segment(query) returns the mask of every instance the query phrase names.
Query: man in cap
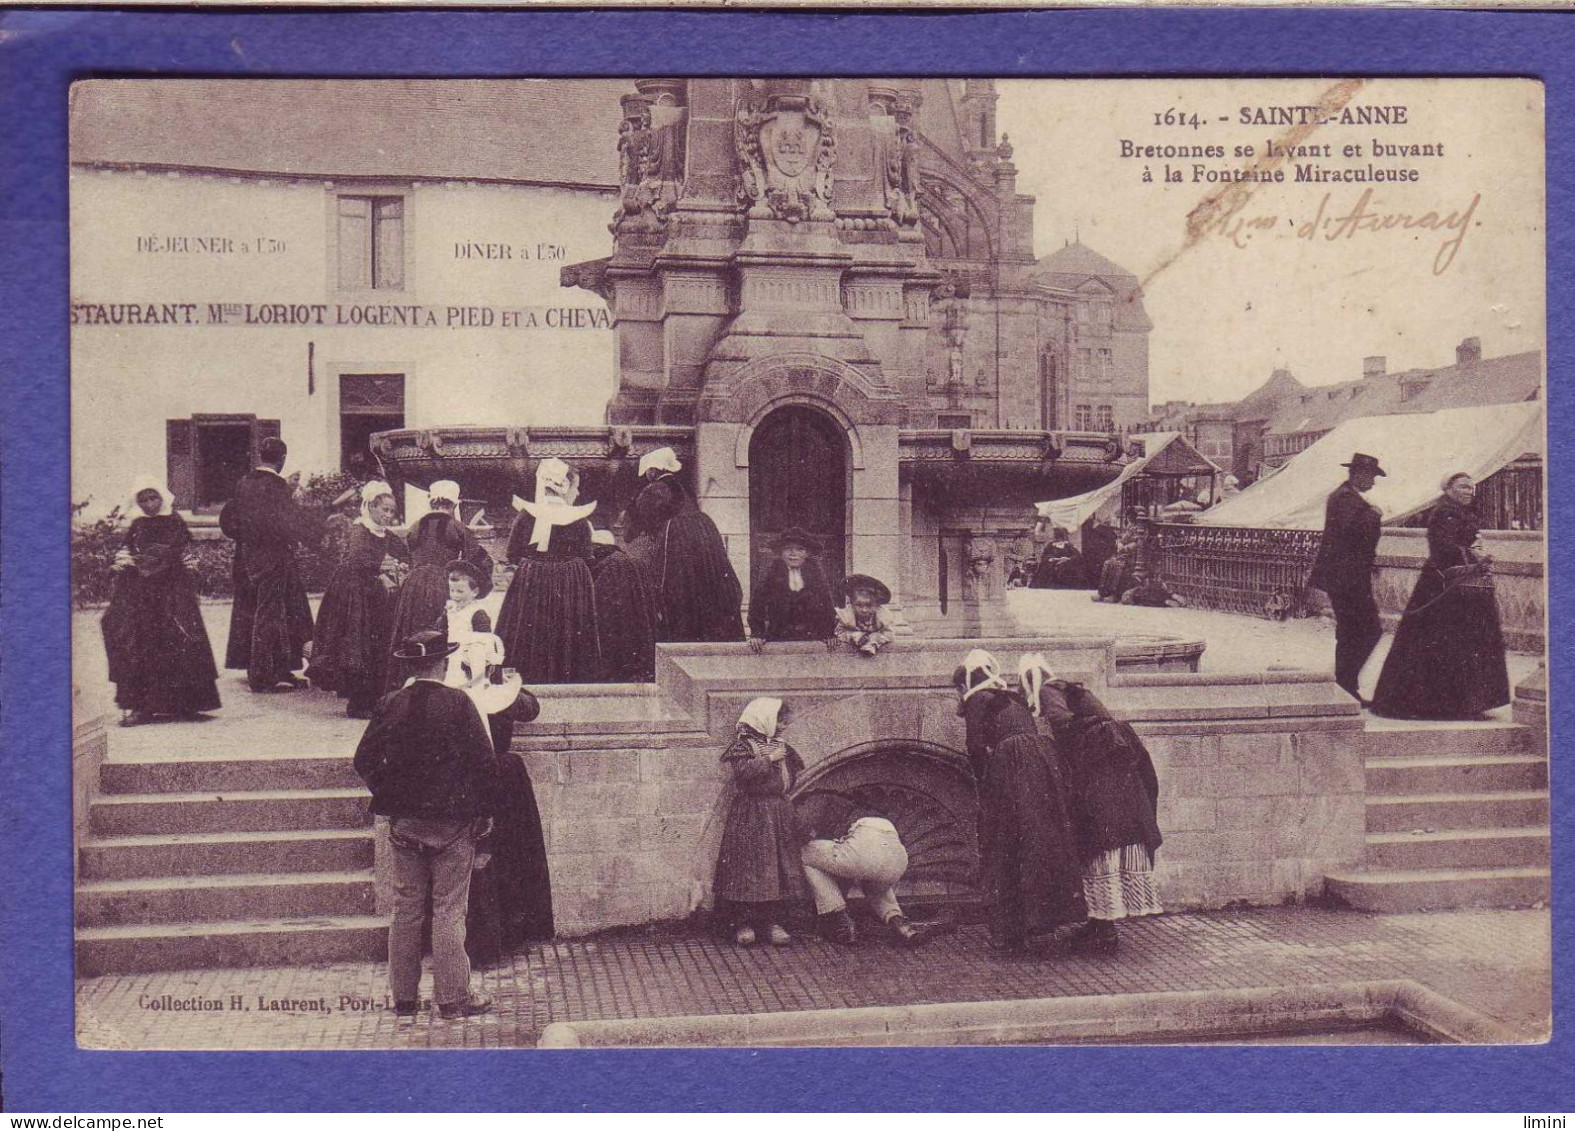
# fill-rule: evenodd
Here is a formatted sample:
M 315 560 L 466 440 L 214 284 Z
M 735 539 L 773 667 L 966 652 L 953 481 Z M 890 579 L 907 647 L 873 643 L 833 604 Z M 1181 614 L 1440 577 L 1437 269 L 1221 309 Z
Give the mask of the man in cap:
M 1381 528 L 1381 512 L 1361 496 L 1373 488 L 1377 477 L 1386 475 L 1375 457 L 1357 452 L 1345 466 L 1349 477 L 1327 497 L 1323 538 L 1307 585 L 1326 592 L 1334 614 L 1336 630 L 1335 682 L 1366 706 L 1359 693 L 1359 679 L 1363 668 L 1382 635 L 1382 624 L 1372 590 L 1372 580 Z
M 380 700 L 354 756 L 354 768 L 372 794 L 372 812 L 388 818 L 393 867 L 393 909 L 388 938 L 390 987 L 398 1016 L 413 1016 L 418 1009 L 424 931 L 430 912 L 435 1000 L 442 1018 L 452 1020 L 487 1012 L 492 999 L 471 992 L 469 959 L 465 949 L 467 904 L 478 841 L 491 831 L 493 801 L 499 794 L 499 764 L 481 711 L 463 689 L 444 684 L 448 656 L 456 650 L 445 627 L 409 635 L 392 653 L 404 665 L 409 681 Z

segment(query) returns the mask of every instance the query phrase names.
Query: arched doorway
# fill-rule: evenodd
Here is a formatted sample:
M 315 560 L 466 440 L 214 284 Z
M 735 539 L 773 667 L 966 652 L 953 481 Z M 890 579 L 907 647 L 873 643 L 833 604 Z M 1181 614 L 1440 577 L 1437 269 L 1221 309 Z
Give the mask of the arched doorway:
M 793 527 L 802 527 L 821 541 L 821 564 L 835 590 L 845 572 L 848 495 L 847 439 L 838 424 L 825 413 L 803 405 L 789 405 L 770 412 L 755 429 L 749 444 L 749 478 L 751 546 L 751 589 L 760 582 L 774 555 L 772 545 L 776 535 Z

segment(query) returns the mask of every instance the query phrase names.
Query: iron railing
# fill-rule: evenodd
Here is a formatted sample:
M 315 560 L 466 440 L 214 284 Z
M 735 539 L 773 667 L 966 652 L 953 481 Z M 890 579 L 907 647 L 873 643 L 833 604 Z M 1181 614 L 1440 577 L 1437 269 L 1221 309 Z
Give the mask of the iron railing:
M 1306 597 L 1306 580 L 1321 540 L 1321 531 L 1225 527 L 1149 522 L 1143 554 L 1148 568 L 1161 576 L 1166 587 L 1195 607 L 1269 617 L 1304 616 L 1312 612 Z

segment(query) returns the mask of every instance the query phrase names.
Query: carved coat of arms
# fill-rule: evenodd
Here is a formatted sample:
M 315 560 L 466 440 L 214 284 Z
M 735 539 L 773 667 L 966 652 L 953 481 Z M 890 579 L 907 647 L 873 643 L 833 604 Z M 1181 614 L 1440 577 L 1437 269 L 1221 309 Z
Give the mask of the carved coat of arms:
M 791 222 L 834 219 L 831 206 L 832 170 L 836 154 L 836 139 L 830 108 L 814 96 L 780 96 L 769 98 L 753 92 L 740 100 L 735 113 L 734 134 L 740 169 L 740 196 L 749 203 L 749 217 L 776 218 Z

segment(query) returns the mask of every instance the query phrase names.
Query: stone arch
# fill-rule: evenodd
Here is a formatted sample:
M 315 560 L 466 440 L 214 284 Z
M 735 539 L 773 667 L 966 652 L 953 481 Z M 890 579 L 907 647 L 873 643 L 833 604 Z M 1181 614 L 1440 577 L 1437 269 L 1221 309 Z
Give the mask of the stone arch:
M 828 792 L 885 814 L 897 828 L 909 856 L 909 868 L 899 895 L 955 901 L 975 898 L 978 873 L 977 798 L 968 759 L 962 752 L 936 743 L 913 738 L 894 737 L 867 741 L 847 748 L 822 760 L 802 776 L 790 796 L 796 805 L 819 793 Z
M 750 461 L 750 443 L 757 428 L 771 413 L 780 408 L 795 405 L 816 409 L 827 416 L 842 429 L 848 446 L 847 455 L 849 469 L 863 470 L 865 466 L 863 448 L 855 422 L 838 403 L 812 393 L 800 392 L 787 392 L 763 404 L 742 424 L 735 441 L 735 465 L 741 469 L 748 469 Z
M 895 390 L 880 383 L 876 375 L 834 358 L 809 352 L 789 352 L 752 360 L 708 387 L 702 408 L 702 419 L 720 422 L 759 422 L 772 403 L 793 396 L 807 398 L 819 407 L 836 406 L 836 416 L 851 425 L 901 423 L 903 408 Z

